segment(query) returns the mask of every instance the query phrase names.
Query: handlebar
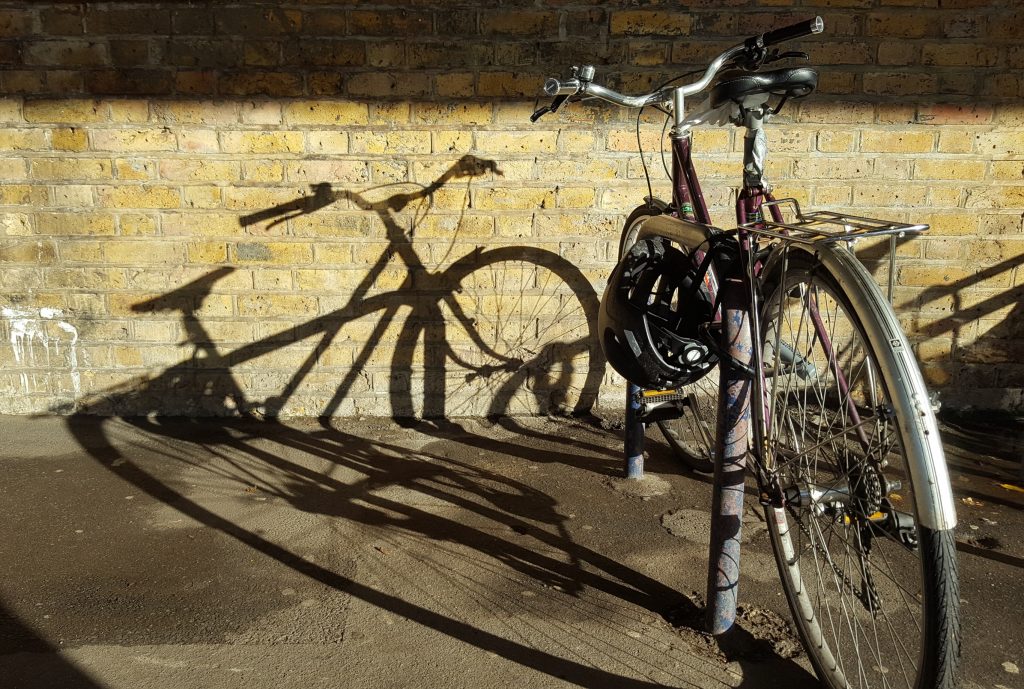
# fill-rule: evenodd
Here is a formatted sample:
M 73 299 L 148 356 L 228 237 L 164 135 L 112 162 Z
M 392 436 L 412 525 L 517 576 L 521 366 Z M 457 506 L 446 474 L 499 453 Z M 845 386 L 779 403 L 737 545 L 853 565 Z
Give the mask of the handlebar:
M 824 29 L 824 23 L 820 16 L 817 16 L 812 19 L 796 23 L 792 25 L 764 33 L 760 36 L 761 42 L 764 47 L 775 45 L 809 35 L 821 33 Z
M 819 15 L 812 19 L 754 36 L 720 54 L 713 60 L 699 80 L 682 86 L 659 90 L 649 94 L 638 96 L 627 96 L 592 82 L 595 67 L 589 65 L 573 69 L 573 76 L 569 79 L 548 78 L 544 85 L 544 92 L 554 98 L 552 104 L 536 111 L 530 119 L 535 121 L 548 112 L 555 112 L 568 98 L 583 97 L 595 97 L 621 106 L 637 108 L 655 104 L 664 104 L 672 101 L 674 96 L 687 96 L 704 90 L 727 63 L 737 61 L 750 69 L 757 69 L 768 56 L 767 47 L 805 36 L 823 32 L 824 24 Z

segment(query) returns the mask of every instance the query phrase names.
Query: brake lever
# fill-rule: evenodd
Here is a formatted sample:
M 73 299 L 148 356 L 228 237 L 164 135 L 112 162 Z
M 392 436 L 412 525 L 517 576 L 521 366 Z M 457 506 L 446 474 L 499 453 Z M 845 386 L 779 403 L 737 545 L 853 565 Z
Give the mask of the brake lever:
M 765 63 L 769 63 L 785 59 L 796 58 L 798 59 L 809 60 L 809 56 L 808 53 L 801 51 L 788 51 L 781 54 L 776 50 L 765 59 Z
M 561 105 L 568 99 L 569 95 L 559 95 L 553 99 L 550 105 L 542 107 L 533 113 L 530 118 L 530 121 L 534 123 L 542 117 L 543 115 L 556 112 Z

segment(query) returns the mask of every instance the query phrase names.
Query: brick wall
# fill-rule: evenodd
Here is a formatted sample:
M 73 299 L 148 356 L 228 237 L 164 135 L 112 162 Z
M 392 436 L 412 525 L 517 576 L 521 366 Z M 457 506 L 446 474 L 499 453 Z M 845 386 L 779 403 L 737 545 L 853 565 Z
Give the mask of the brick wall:
M 1024 409 L 1022 323 L 1024 171 L 1024 12 L 1014 0 L 703 0 L 688 3 L 568 0 L 498 2 L 421 0 L 393 3 L 310 0 L 289 2 L 0 3 L 0 336 L 0 413 L 63 410 L 118 412 L 434 415 L 559 409 L 602 395 L 612 408 L 621 402 L 620 382 L 605 371 L 587 325 L 613 260 L 620 221 L 646 192 L 630 113 L 582 104 L 532 126 L 528 120 L 541 79 L 573 63 L 594 62 L 601 80 L 637 92 L 701 64 L 741 37 L 815 14 L 825 17 L 827 35 L 802 44 L 822 71 L 819 93 L 788 108 L 772 133 L 770 175 L 779 193 L 816 206 L 932 223 L 928 237 L 901 244 L 895 297 L 930 382 L 950 405 Z M 695 135 L 705 189 L 717 223 L 728 226 L 742 142 L 738 131 L 714 128 Z M 644 144 L 652 169 L 659 170 L 661 118 L 645 115 Z M 883 280 L 887 265 L 867 246 L 865 259 Z M 663 174 L 656 174 L 656 191 L 668 194 Z

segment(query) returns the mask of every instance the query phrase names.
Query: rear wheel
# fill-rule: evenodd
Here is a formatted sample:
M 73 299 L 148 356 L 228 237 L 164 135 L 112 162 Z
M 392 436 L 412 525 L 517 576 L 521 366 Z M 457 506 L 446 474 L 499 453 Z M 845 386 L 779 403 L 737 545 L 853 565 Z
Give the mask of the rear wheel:
M 920 447 L 904 434 L 920 432 L 916 423 L 899 424 L 892 399 L 905 394 L 906 378 L 892 377 L 879 362 L 875 346 L 891 346 L 868 333 L 886 332 L 874 315 L 889 308 L 878 294 L 857 301 L 871 305 L 856 312 L 840 281 L 810 253 L 793 251 L 786 271 L 765 288 L 762 344 L 766 374 L 767 443 L 786 495 L 786 507 L 767 509 L 769 529 L 785 592 L 805 647 L 821 680 L 830 687 L 905 687 L 909 689 L 953 686 L 959 650 L 958 582 L 952 528 L 938 531 L 923 526 L 916 506 L 940 500 L 931 483 L 915 484 L 911 463 L 943 461 L 910 455 L 907 448 Z
M 682 398 L 674 403 L 682 405 L 682 413 L 679 417 L 656 422 L 674 456 L 690 469 L 702 473 L 711 473 L 713 468 L 719 375 L 717 366 L 701 379 L 676 391 Z M 634 210 L 625 223 L 619 246 L 619 257 L 623 256 L 637 240 L 640 225 L 645 219 L 661 214 L 654 206 L 644 205 Z

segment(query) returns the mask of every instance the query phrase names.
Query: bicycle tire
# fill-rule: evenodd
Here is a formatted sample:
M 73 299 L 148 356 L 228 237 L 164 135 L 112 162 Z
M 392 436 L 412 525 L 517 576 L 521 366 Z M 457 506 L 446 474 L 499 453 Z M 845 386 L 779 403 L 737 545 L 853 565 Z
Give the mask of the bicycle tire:
M 914 689 L 954 687 L 960 647 L 959 596 L 952 517 L 935 530 L 921 521 L 923 510 L 952 499 L 941 454 L 922 454 L 918 423 L 898 423 L 895 412 L 901 400 L 923 391 L 924 385 L 889 307 L 867 272 L 843 249 L 807 250 L 792 247 L 784 268 L 765 269 L 761 345 L 765 358 L 767 426 L 765 434 L 769 455 L 777 464 L 782 488 L 790 488 L 785 508 L 766 507 L 769 532 L 783 586 L 801 638 L 820 680 L 829 687 L 908 687 Z M 890 365 L 879 359 L 880 347 L 901 348 L 914 370 L 903 377 L 892 376 Z M 916 461 L 936 468 L 937 481 L 915 481 Z M 846 252 L 843 262 L 822 262 L 820 251 Z M 862 275 L 834 274 L 835 265 L 855 265 Z M 926 404 L 917 408 L 919 414 L 932 415 Z M 847 291 L 862 286 L 865 293 L 854 295 Z
M 512 246 L 483 250 L 452 265 L 445 273 L 452 285 L 447 309 L 457 311 L 460 307 L 464 315 L 452 312 L 447 319 L 461 322 L 466 332 L 451 343 L 454 356 L 468 364 L 467 369 L 448 376 L 450 402 L 445 413 L 450 416 L 485 416 L 489 418 L 544 415 L 579 415 L 589 412 L 597 400 L 605 367 L 597 342 L 596 326 L 599 303 L 595 291 L 582 271 L 570 261 L 550 251 L 532 247 Z
M 675 458 L 693 471 L 709 474 L 713 472 L 718 390 L 718 367 L 692 384 L 679 389 L 680 393 L 687 396 L 685 413 L 678 418 L 656 422 Z M 661 214 L 657 207 L 645 204 L 634 209 L 625 222 L 619 243 L 620 259 L 636 241 L 638 227 L 643 220 Z

